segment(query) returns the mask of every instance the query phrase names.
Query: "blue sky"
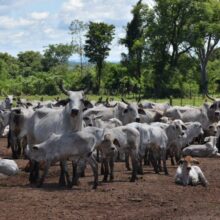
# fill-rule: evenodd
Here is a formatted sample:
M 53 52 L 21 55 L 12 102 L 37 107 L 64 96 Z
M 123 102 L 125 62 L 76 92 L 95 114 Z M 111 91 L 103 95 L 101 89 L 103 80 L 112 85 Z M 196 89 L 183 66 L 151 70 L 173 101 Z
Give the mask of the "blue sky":
M 131 12 L 132 6 L 136 4 L 137 0 L 58 0 L 0 0 L 0 52 L 7 52 L 14 56 L 16 56 L 19 52 L 24 51 L 31 50 L 43 52 L 46 46 L 50 44 L 65 43 L 70 43 L 71 39 L 68 28 L 72 20 L 78 19 L 86 22 L 91 21 L 98 22 L 102 21 L 116 26 L 116 33 L 115 38 L 112 44 L 112 49 L 108 58 L 111 61 L 119 61 L 121 52 L 125 51 L 125 48 L 118 44 L 118 40 L 125 35 L 124 27 L 131 19 Z M 146 3 L 153 4 L 153 0 L 142 0 Z

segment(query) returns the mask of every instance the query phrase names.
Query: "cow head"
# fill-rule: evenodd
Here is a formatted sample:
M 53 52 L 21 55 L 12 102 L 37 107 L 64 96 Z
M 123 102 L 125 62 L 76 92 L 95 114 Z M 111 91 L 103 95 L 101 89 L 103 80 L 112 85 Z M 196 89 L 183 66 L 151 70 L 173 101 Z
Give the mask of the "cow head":
M 139 114 L 146 114 L 144 110 L 143 109 L 138 107 L 136 104 L 130 103 L 129 103 L 122 98 L 122 102 L 126 104 L 126 106 L 123 111 L 123 124 L 127 124 L 133 122 L 140 122 L 140 118 Z
M 214 114 L 215 121 L 218 121 L 220 118 L 220 100 L 215 99 L 210 96 L 207 94 L 206 95 L 209 99 L 213 101 L 213 103 L 209 106 L 209 110 L 211 114 Z
M 44 161 L 45 161 L 45 157 L 46 155 L 43 148 L 39 145 L 41 144 L 37 144 L 32 146 L 28 145 L 26 146 L 25 151 L 25 155 L 31 160 L 39 162 Z
M 69 98 L 67 99 L 65 108 L 67 112 L 71 117 L 72 118 L 81 118 L 82 112 L 84 110 L 85 106 L 84 92 L 83 90 L 77 91 L 69 91 L 64 88 L 62 81 L 61 82 L 59 85 L 60 88 L 62 92 L 68 96 Z
M 179 165 L 180 163 L 184 169 L 188 172 L 191 170 L 192 165 L 197 164 L 199 164 L 199 161 L 195 159 L 190 156 L 187 156 L 183 158 L 179 161 Z
M 102 152 L 103 156 L 104 157 L 108 157 L 114 155 L 115 151 L 117 150 L 116 143 L 118 143 L 118 141 L 112 137 L 112 134 L 107 132 L 107 133 L 104 134 L 104 136 L 103 140 L 100 145 L 100 148 Z

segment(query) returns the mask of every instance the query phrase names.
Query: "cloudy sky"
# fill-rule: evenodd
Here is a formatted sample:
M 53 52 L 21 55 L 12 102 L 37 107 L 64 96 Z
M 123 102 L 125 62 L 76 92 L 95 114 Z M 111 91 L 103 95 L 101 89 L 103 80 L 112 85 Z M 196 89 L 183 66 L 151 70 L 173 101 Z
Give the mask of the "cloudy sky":
M 130 21 L 132 17 L 130 12 L 133 5 L 135 5 L 138 0 L 0 0 L 0 52 L 7 52 L 14 56 L 21 51 L 33 50 L 42 52 L 48 44 L 70 43 L 71 39 L 68 28 L 71 22 L 76 19 L 81 20 L 85 22 L 90 21 L 98 22 L 102 21 L 116 26 L 116 34 L 114 42 L 112 44 L 112 50 L 108 59 L 112 61 L 116 61 L 120 60 L 120 53 L 126 49 L 119 45 L 118 44 L 118 39 L 124 36 L 125 33 L 124 28 L 129 20 Z M 152 5 L 153 0 L 144 0 L 142 1 L 151 5 Z

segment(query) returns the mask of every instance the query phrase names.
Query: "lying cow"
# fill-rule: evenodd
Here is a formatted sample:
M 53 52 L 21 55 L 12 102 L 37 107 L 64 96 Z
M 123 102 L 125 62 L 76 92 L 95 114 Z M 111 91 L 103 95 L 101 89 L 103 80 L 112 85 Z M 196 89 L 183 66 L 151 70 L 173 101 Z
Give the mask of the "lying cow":
M 0 174 L 3 174 L 9 176 L 16 175 L 19 171 L 19 170 L 18 166 L 14 160 L 4 159 L 0 158 Z
M 191 145 L 187 147 L 182 150 L 183 156 L 190 155 L 190 156 L 199 157 L 209 157 L 220 156 L 220 155 L 216 146 L 217 141 L 217 137 L 213 136 L 210 136 L 205 138 L 205 144 L 195 145 Z
M 59 161 L 68 160 L 72 160 L 76 165 L 79 160 L 84 160 L 89 163 L 93 171 L 94 179 L 93 189 L 97 188 L 98 182 L 98 165 L 92 154 L 96 141 L 95 137 L 91 134 L 84 132 L 68 132 L 64 134 L 53 134 L 45 141 L 40 144 L 36 144 L 31 146 L 29 145 L 27 146 L 26 153 L 29 158 L 34 161 L 41 162 L 45 162 L 45 169 L 43 174 L 38 183 L 38 187 L 41 187 L 52 163 Z M 76 182 L 78 177 L 75 172 L 72 177 L 76 178 L 72 180 L 72 183 L 68 182 L 69 187 L 73 186 L 74 181 Z M 68 175 L 68 173 L 65 174 Z
M 175 183 L 178 184 L 185 186 L 187 185 L 191 185 L 195 186 L 199 184 L 202 184 L 205 188 L 208 184 L 208 182 L 199 166 L 193 165 L 194 164 L 199 164 L 199 162 L 195 159 L 190 156 L 187 156 L 182 159 L 179 162 L 180 165 L 178 166 L 175 177 Z
M 177 139 L 174 140 L 170 146 L 169 152 L 171 159 L 171 164 L 173 165 L 175 164 L 174 161 L 173 157 L 174 155 L 177 163 L 181 157 L 181 150 L 193 142 L 193 140 L 199 136 L 204 134 L 201 124 L 202 123 L 196 122 L 187 122 L 186 124 L 185 122 L 186 129 L 185 134 Z

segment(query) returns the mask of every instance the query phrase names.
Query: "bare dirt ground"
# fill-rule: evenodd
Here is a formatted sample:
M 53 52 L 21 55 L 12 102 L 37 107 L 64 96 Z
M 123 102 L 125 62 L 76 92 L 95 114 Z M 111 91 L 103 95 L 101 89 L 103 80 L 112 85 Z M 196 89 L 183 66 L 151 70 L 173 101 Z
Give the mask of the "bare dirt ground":
M 170 162 L 168 161 L 169 176 L 154 174 L 151 167 L 144 167 L 145 176 L 139 176 L 139 180 L 134 183 L 129 183 L 130 172 L 126 171 L 123 163 L 116 163 L 115 170 L 115 181 L 110 183 L 101 183 L 102 177 L 99 177 L 100 184 L 97 190 L 92 190 L 93 175 L 89 167 L 86 170 L 86 177 L 80 179 L 80 185 L 71 189 L 62 188 L 58 186 L 59 165 L 52 166 L 43 188 L 37 188 L 29 184 L 28 179 L 28 173 L 21 171 L 19 175 L 5 178 L 0 178 L 0 219 L 14 220 L 19 219 L 31 220 L 38 219 L 84 219 L 88 220 L 107 219 L 130 219 L 134 220 L 145 219 L 192 219 L 207 220 L 220 219 L 220 172 L 219 159 L 211 158 L 207 159 L 199 159 L 201 163 L 200 166 L 204 172 L 210 184 L 208 188 L 200 186 L 193 187 L 189 186 L 185 187 L 175 185 L 174 178 L 176 166 L 170 166 Z M 11 153 L 10 149 L 6 149 L 6 139 L 0 139 L 0 157 L 9 158 Z M 27 161 L 20 159 L 16 161 L 21 169 L 26 165 Z

